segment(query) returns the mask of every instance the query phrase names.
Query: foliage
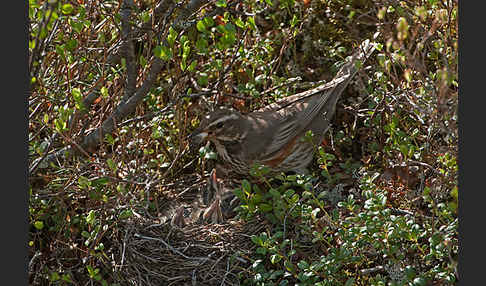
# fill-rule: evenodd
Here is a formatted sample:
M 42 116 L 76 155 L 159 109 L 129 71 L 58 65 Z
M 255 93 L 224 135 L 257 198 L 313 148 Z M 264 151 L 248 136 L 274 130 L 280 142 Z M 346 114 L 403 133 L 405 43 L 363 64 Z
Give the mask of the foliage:
M 251 186 L 247 181 L 243 181 L 242 188 L 247 196 L 253 198 L 242 203 L 241 214 L 246 215 L 253 209 L 266 215 L 274 226 L 271 231 L 254 235 L 250 237 L 257 247 L 252 269 L 255 273 L 244 282 L 249 285 L 378 285 L 386 282 L 395 285 L 421 285 L 427 281 L 440 281 L 444 284 L 450 284 L 455 281 L 454 270 L 455 265 L 450 259 L 451 255 L 457 251 L 457 219 L 444 203 L 434 217 L 420 216 L 398 210 L 388 199 L 388 192 L 380 189 L 375 183 L 378 174 L 362 173 L 358 186 L 362 193 L 348 195 L 333 208 L 323 192 L 309 188 L 309 176 L 289 176 L 279 183 L 277 189 L 271 188 L 266 196 L 261 199 L 256 199 L 260 191 L 257 185 Z M 363 275 L 363 270 L 380 264 L 383 273 Z M 302 196 L 295 192 L 292 188 L 302 188 Z M 423 199 L 430 202 L 430 197 L 424 193 Z
M 252 110 L 331 78 L 346 56 L 364 39 L 371 39 L 378 30 L 377 50 L 341 98 L 332 128 L 323 143 L 315 148 L 315 159 L 306 175 L 284 174 L 269 178 L 264 167 L 256 167 L 234 192 L 240 200 L 239 218 L 246 222 L 260 216 L 268 223 L 264 232 L 250 234 L 254 249 L 250 256 L 252 266 L 236 274 L 245 285 L 402 285 L 453 284 L 456 280 L 456 258 L 458 250 L 457 119 L 458 76 L 457 63 L 457 1 L 399 1 L 283 0 L 207 1 L 180 24 L 176 21 L 185 14 L 186 2 L 169 4 L 162 14 L 154 13 L 157 5 L 166 1 L 134 1 L 129 21 L 124 21 L 124 1 L 57 1 L 29 0 L 29 65 L 31 88 L 29 99 L 29 251 L 31 284 L 85 284 L 89 281 L 105 285 L 122 285 L 123 256 L 117 243 L 125 240 L 124 226 L 138 217 L 160 218 L 171 207 L 185 199 L 172 186 L 188 175 L 207 174 L 217 158 L 212 146 L 189 148 L 186 137 L 197 125 L 208 104 L 229 105 L 244 112 Z M 115 111 L 134 81 L 136 90 L 145 84 L 156 59 L 164 65 L 133 114 L 119 122 L 115 131 L 105 135 L 97 148 L 82 149 L 83 139 L 102 124 Z M 54 160 L 44 167 L 36 162 L 61 150 L 65 146 L 81 149 L 82 157 Z M 122 51 L 126 22 L 131 27 L 134 61 Z

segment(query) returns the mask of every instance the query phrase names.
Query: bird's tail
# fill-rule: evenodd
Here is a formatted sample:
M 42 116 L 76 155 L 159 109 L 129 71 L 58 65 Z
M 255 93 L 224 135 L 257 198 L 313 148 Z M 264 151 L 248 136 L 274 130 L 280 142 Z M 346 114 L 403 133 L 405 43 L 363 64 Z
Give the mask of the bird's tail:
M 373 43 L 368 39 L 362 43 L 358 49 L 340 69 L 336 75 L 331 81 L 318 86 L 312 89 L 284 98 L 280 102 L 276 102 L 261 109 L 258 111 L 278 111 L 297 102 L 306 100 L 308 98 L 314 96 L 319 93 L 323 94 L 318 101 L 318 103 L 311 109 L 307 111 L 311 119 L 315 112 L 322 108 L 324 105 L 329 106 L 334 106 L 343 91 L 360 68 L 364 63 L 367 58 L 371 55 L 375 48 Z
M 341 68 L 336 75 L 331 81 L 313 89 L 305 92 L 310 94 L 301 94 L 299 100 L 302 100 L 311 96 L 315 96 L 313 103 L 309 104 L 309 108 L 305 109 L 302 118 L 303 122 L 312 122 L 319 116 L 324 116 L 324 120 L 329 123 L 334 114 L 337 101 L 344 90 L 348 85 L 351 80 L 374 50 L 375 48 L 374 44 L 369 40 L 365 40 L 360 46 L 359 48 Z M 316 97 L 317 93 L 321 93 L 322 94 Z M 328 127 L 327 127 L 322 131 L 325 132 Z

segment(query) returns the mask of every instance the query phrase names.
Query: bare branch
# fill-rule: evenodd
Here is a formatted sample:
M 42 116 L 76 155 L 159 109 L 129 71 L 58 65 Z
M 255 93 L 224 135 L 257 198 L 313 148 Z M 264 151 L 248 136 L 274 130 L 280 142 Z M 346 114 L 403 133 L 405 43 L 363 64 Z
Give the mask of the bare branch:
M 110 116 L 97 128 L 85 136 L 77 148 L 73 148 L 68 146 L 44 158 L 40 158 L 33 164 L 37 167 L 42 168 L 48 167 L 49 162 L 53 162 L 62 157 L 69 158 L 73 156 L 86 155 L 79 151 L 84 150 L 89 153 L 94 152 L 102 142 L 106 134 L 109 134 L 115 131 L 124 118 L 134 113 L 138 104 L 140 104 L 155 82 L 164 64 L 162 60 L 155 57 L 144 82 L 132 96 L 128 96 L 129 92 L 126 92 L 124 98 L 118 105 Z M 191 0 L 174 22 L 173 27 L 177 30 L 184 28 L 188 28 L 196 23 L 192 22 L 188 25 L 180 24 L 194 13 L 203 5 L 209 1 L 206 0 Z M 122 13 L 122 17 L 128 17 L 129 11 L 129 5 L 133 0 L 125 0 Z M 85 100 L 92 103 L 96 97 L 97 90 L 89 94 Z M 129 23 L 123 23 L 123 33 L 124 37 L 130 35 L 125 26 Z M 164 1 L 160 7 L 165 7 L 169 1 Z M 131 42 L 128 37 L 124 43 Z M 110 58 L 111 61 L 116 60 L 115 56 Z M 127 78 L 127 88 L 129 88 L 129 83 Z M 122 44 L 121 48 L 125 45 Z M 160 9 L 158 12 L 162 12 Z
M 131 37 L 132 35 L 132 27 L 129 21 L 131 15 L 133 4 L 134 6 L 133 0 L 124 0 L 121 10 L 122 32 L 122 53 L 126 60 L 127 76 L 127 81 L 124 95 L 122 101 L 124 102 L 128 100 L 135 92 L 138 69 L 137 61 L 136 61 L 133 41 Z
M 103 122 L 101 126 L 86 136 L 81 144 L 84 149 L 90 152 L 93 152 L 98 143 L 101 143 L 105 135 L 112 132 L 116 129 L 116 123 L 121 122 L 123 118 L 135 112 L 135 108 L 142 100 L 153 85 L 159 72 L 161 71 L 163 64 L 162 60 L 156 58 L 153 63 L 147 77 L 142 85 L 133 96 L 129 98 L 126 102 L 121 102 L 116 108 L 110 117 Z

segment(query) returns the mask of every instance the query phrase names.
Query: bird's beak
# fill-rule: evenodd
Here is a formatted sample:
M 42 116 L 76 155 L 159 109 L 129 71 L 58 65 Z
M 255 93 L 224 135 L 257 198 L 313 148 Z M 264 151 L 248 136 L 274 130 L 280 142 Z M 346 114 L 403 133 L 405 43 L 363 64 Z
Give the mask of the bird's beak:
M 201 132 L 197 130 L 192 133 L 191 133 L 189 137 L 191 146 L 199 145 L 208 137 L 208 133 L 206 132 Z

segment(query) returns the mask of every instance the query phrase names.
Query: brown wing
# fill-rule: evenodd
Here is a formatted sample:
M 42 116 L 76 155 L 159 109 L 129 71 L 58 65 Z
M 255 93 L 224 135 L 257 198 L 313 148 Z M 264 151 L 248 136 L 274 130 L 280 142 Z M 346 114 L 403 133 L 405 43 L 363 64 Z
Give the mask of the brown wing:
M 361 46 L 360 50 L 352 56 L 350 60 L 344 65 L 341 68 L 333 80 L 327 83 L 310 90 L 294 95 L 249 114 L 249 118 L 268 117 L 271 126 L 265 127 L 266 132 L 265 137 L 268 138 L 265 149 L 258 148 L 258 150 L 266 150 L 264 154 L 259 154 L 258 158 L 271 158 L 278 152 L 286 147 L 294 139 L 296 135 L 301 135 L 308 129 L 310 124 L 316 125 L 315 120 L 318 116 L 324 116 L 318 129 L 323 133 L 327 130 L 330 120 L 334 114 L 336 103 L 343 91 L 357 72 L 356 62 L 359 60 L 363 61 L 373 52 L 374 48 L 370 41 L 366 40 Z M 256 142 L 256 144 L 264 144 L 261 142 Z

